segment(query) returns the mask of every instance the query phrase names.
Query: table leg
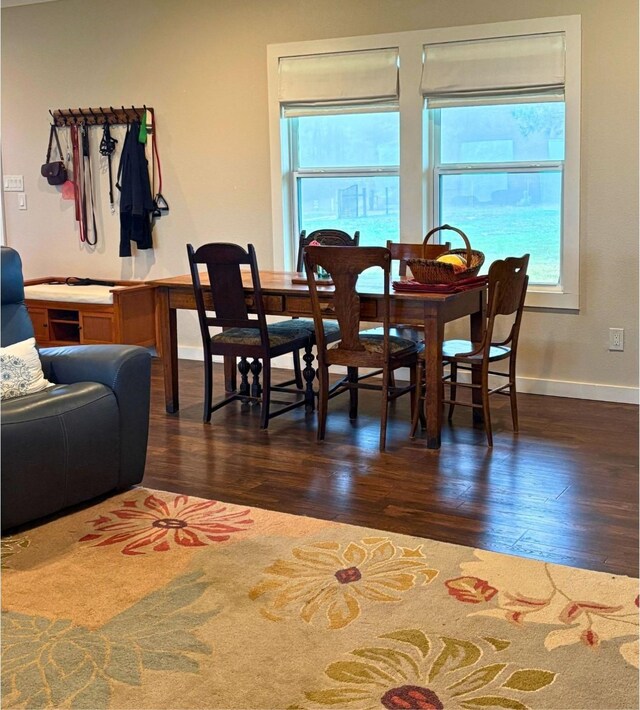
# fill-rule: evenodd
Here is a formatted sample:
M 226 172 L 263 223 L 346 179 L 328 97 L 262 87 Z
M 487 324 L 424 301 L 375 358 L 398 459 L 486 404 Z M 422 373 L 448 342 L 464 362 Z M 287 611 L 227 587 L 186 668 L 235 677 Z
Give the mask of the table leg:
M 424 324 L 425 342 L 425 408 L 427 443 L 428 449 L 439 449 L 441 445 L 442 405 L 442 379 L 443 375 L 442 356 L 442 347 L 444 335 L 444 323 L 437 313 L 425 314 Z
M 156 312 L 157 334 L 160 346 L 159 351 L 162 361 L 166 409 L 167 413 L 176 413 L 179 409 L 178 357 L 177 346 L 177 325 L 176 310 L 171 308 L 169 304 L 169 290 L 165 288 L 158 288 L 156 295 Z
M 481 305 L 479 310 L 471 314 L 470 319 L 470 340 L 475 344 L 479 344 L 482 339 L 486 318 L 486 296 L 484 290 L 480 296 L 481 300 Z M 472 365 L 472 383 L 477 386 L 472 389 L 472 400 L 475 405 L 481 405 L 472 408 L 474 423 L 482 424 L 484 420 L 481 406 L 482 404 L 482 392 L 481 388 L 482 380 L 482 369 L 481 365 Z

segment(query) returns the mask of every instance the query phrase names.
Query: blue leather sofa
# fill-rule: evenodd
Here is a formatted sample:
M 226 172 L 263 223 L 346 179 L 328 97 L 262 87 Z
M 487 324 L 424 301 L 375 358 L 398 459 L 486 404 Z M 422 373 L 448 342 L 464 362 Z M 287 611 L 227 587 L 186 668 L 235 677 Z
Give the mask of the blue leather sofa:
M 126 345 L 79 345 L 39 350 L 45 377 L 56 385 L 40 392 L 2 401 L 1 410 L 1 525 L 3 531 L 22 525 L 109 492 L 127 488 L 143 480 L 148 436 L 151 357 L 145 348 Z M 24 290 L 21 260 L 17 252 L 9 247 L 1 247 L 1 342 L 2 348 L 34 336 L 34 332 L 24 301 Z

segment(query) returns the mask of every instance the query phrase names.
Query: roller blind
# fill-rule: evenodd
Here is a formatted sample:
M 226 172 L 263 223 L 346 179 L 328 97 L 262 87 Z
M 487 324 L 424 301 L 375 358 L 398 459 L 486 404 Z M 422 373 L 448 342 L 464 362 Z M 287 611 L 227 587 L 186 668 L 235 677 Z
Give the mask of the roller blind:
M 279 100 L 284 116 L 303 115 L 350 110 L 371 110 L 372 106 L 378 110 L 396 107 L 399 93 L 398 70 L 398 48 L 386 48 L 382 49 L 286 57 L 281 57 L 279 61 Z
M 534 96 L 550 100 L 563 98 L 565 75 L 565 33 L 547 33 L 425 45 L 421 88 L 430 108 L 436 108 L 451 104 L 478 103 L 487 97 L 502 97 L 504 101 L 525 101 Z

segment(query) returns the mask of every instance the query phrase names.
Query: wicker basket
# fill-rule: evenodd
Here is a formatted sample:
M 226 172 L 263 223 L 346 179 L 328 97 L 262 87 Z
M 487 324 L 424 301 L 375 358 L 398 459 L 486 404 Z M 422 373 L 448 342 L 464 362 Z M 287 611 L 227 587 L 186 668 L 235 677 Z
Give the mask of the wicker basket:
M 465 242 L 466 248 L 449 250 L 446 254 L 463 256 L 466 260 L 466 269 L 457 271 L 452 264 L 431 259 L 419 258 L 408 259 L 407 263 L 416 281 L 426 284 L 446 284 L 453 283 L 476 276 L 483 264 L 485 258 L 482 252 L 471 249 L 469 240 L 462 230 L 445 224 L 429 231 L 424 240 L 423 245 L 427 243 L 431 236 L 440 230 L 451 230 L 457 232 Z

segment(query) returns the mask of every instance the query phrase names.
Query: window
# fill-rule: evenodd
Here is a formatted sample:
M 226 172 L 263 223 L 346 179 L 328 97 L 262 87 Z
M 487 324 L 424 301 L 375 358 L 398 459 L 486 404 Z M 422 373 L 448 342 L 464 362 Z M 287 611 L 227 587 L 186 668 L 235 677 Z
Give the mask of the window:
M 452 107 L 431 110 L 429 118 L 433 137 L 434 203 L 437 223 L 456 225 L 472 238 L 473 247 L 485 253 L 485 273 L 492 261 L 511 255 L 516 256 L 530 253 L 529 279 L 531 284 L 559 286 L 561 279 L 562 216 L 565 119 L 564 102 L 534 102 Z
M 495 258 L 531 253 L 527 306 L 576 309 L 579 304 L 580 121 L 580 17 L 572 16 L 284 44 L 268 47 L 274 264 L 285 269 L 293 268 L 298 233 L 329 226 L 361 234 L 361 244 L 384 245 L 387 239 L 419 243 L 432 226 L 450 223 L 468 233 L 472 246 L 486 253 L 485 271 Z M 463 245 L 451 237 L 455 249 Z
M 341 229 L 351 235 L 359 231 L 361 245 L 384 245 L 388 238 L 397 238 L 399 231 L 399 124 L 398 101 L 398 50 L 394 46 L 376 49 L 286 56 L 278 58 L 278 90 L 281 126 L 287 139 L 282 149 L 282 175 L 288 196 L 289 250 L 292 264 L 297 235 L 303 230 L 308 233 L 321 228 Z
M 430 153 L 428 181 L 430 185 L 434 223 L 451 223 L 467 233 L 474 247 L 485 253 L 485 273 L 494 260 L 529 253 L 529 282 L 533 288 L 562 290 L 566 278 L 562 271 L 565 149 L 565 36 L 563 31 L 425 44 L 421 88 L 426 100 Z
M 399 117 L 397 111 L 388 112 L 352 113 L 333 115 L 307 116 L 288 119 L 291 139 L 296 233 L 306 229 L 306 233 L 323 228 L 338 228 L 352 235 L 360 230 L 360 245 L 384 246 L 387 239 L 399 239 Z

